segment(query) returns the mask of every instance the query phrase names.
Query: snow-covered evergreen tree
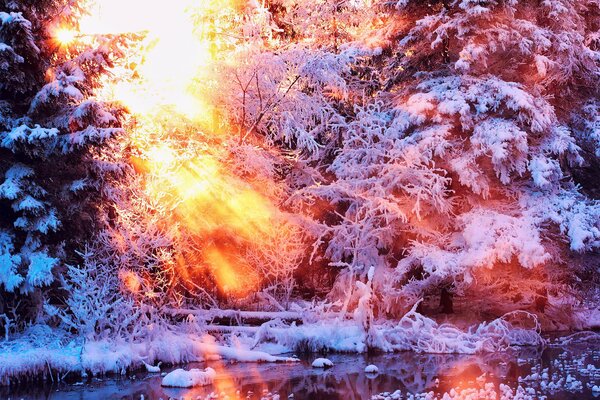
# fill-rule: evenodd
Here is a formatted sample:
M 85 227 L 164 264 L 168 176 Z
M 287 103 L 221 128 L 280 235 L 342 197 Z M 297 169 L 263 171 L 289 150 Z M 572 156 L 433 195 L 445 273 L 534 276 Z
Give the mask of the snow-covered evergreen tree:
M 96 40 L 68 40 L 76 38 L 61 38 L 61 33 L 72 27 L 81 11 L 73 1 L 4 1 L 0 3 L 0 265 L 0 312 L 18 324 L 35 319 L 44 300 L 54 301 L 63 296 L 56 292 L 51 296 L 46 296 L 47 288 L 58 288 L 57 277 L 63 273 L 67 264 L 78 262 L 75 252 L 97 227 L 94 215 L 105 168 L 98 156 L 98 147 L 120 132 L 118 120 L 121 110 L 94 98 L 94 93 L 118 48 L 113 37 Z

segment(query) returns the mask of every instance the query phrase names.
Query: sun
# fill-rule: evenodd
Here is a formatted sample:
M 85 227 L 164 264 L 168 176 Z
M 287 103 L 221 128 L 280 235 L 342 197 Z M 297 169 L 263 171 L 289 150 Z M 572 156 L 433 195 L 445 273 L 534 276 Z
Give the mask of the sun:
M 54 37 L 62 46 L 68 45 L 74 42 L 77 38 L 78 34 L 76 31 L 66 28 L 58 28 L 54 33 Z

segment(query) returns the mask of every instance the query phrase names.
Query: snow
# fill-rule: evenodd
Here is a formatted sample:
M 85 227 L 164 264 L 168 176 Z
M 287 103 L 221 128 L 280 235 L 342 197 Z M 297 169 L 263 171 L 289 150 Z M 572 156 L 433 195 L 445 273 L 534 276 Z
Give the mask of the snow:
M 13 203 L 12 207 L 14 211 L 34 211 L 42 209 L 45 207 L 45 204 L 29 195 L 28 195 Z
M 24 279 L 18 272 L 18 267 L 21 262 L 21 256 L 12 254 L 14 249 L 13 236 L 6 232 L 7 231 L 0 230 L 0 285 L 3 285 L 6 291 L 13 292 L 16 288 L 20 286 Z
M 361 321 L 330 319 L 323 318 L 317 322 L 306 322 L 302 325 L 278 323 L 272 324 L 264 324 L 256 334 L 254 340 L 255 345 L 262 343 L 276 343 L 291 350 L 306 352 L 349 352 L 364 353 L 370 348 L 385 352 L 405 351 L 409 350 L 426 353 L 453 353 L 470 354 L 508 350 L 512 346 L 531 345 L 540 347 L 544 342 L 539 333 L 536 317 L 528 313 L 511 313 L 495 320 L 465 329 L 461 329 L 448 323 L 441 324 L 416 312 L 417 304 L 395 324 L 389 323 L 373 324 L 367 333 Z M 528 330 L 519 324 L 532 325 Z
M 79 179 L 74 181 L 68 186 L 68 187 L 70 191 L 76 193 L 85 189 L 90 185 L 90 183 L 88 179 Z
M 49 327 L 44 325 L 33 325 L 23 333 L 7 341 L 0 342 L 0 385 L 9 384 L 12 379 L 35 375 L 43 377 L 51 370 L 59 372 L 63 374 L 71 370 L 78 371 L 77 367 L 81 350 L 81 346 L 76 341 L 68 340 L 68 337 L 57 330 L 53 330 Z
M 62 150 L 65 155 L 75 149 L 88 145 L 91 143 L 101 143 L 124 132 L 121 128 L 101 128 L 90 125 L 84 129 L 65 135 L 62 141 Z
M 333 366 L 333 362 L 326 358 L 316 358 L 312 363 L 312 367 L 315 368 L 329 368 Z
M 43 325 L 34 325 L 24 333 L 6 342 L 0 342 L 0 384 L 7 383 L 12 379 L 29 374 L 42 374 L 50 368 L 62 375 L 69 371 L 82 374 L 85 370 L 96 376 L 109 373 L 122 374 L 132 368 L 146 368 L 146 364 L 154 371 L 158 368 L 146 362 L 159 362 L 175 364 L 223 359 L 239 362 L 263 362 L 294 363 L 300 361 L 296 358 L 276 356 L 264 352 L 247 349 L 242 346 L 234 347 L 218 344 L 208 336 L 166 331 L 154 332 L 153 337 L 140 341 L 130 341 L 116 339 L 108 340 L 85 340 L 81 337 L 69 335 L 60 330 L 55 330 Z
M 16 163 L 11 168 L 6 171 L 5 175 L 7 179 L 12 180 L 19 180 L 34 175 L 34 170 L 24 164 Z
M 74 101 L 82 101 L 86 98 L 81 91 L 71 84 L 83 81 L 86 77 L 79 68 L 74 68 L 70 71 L 60 70 L 57 74 L 56 79 L 48 83 L 42 87 L 31 102 L 30 109 L 31 113 L 38 108 L 54 100 L 63 94 L 64 94 Z
M 200 344 L 199 349 L 207 354 L 212 354 L 221 356 L 225 358 L 235 360 L 241 362 L 296 362 L 300 360 L 293 357 L 282 357 L 276 356 L 260 351 L 249 350 L 209 344 Z
M 391 393 L 389 392 L 384 392 L 377 395 L 373 396 L 371 400 L 397 400 L 402 399 L 402 394 L 401 390 L 397 390 Z
M 52 208 L 46 210 L 46 214 L 34 220 L 32 228 L 38 231 L 43 234 L 46 234 L 51 231 L 56 232 L 61 223 L 56 214 L 56 210 Z
M 51 257 L 47 254 L 40 252 L 36 252 L 29 255 L 29 266 L 27 274 L 27 282 L 32 286 L 37 287 L 50 284 L 54 279 L 52 272 L 53 268 L 58 265 L 59 261 L 57 258 Z
M 11 130 L 2 140 L 1 145 L 6 148 L 16 151 L 16 145 L 20 143 L 27 143 L 31 144 L 39 141 L 43 141 L 56 138 L 59 133 L 59 130 L 55 128 L 44 128 L 37 124 L 32 128 L 25 124 L 23 124 Z
M 173 387 L 188 388 L 196 386 L 205 386 L 211 384 L 217 375 L 214 369 L 209 367 L 204 370 L 196 369 L 192 369 L 188 371 L 181 369 L 177 369 L 167 374 L 162 380 L 162 386 L 169 387 Z
M 160 365 L 163 363 L 161 362 L 160 362 L 155 366 L 149 364 L 143 361 L 143 364 L 146 369 L 147 372 L 152 373 L 159 373 L 161 372 Z
M 8 253 L 0 253 L 0 285 L 3 285 L 7 292 L 14 292 L 14 290 L 20 286 L 24 279 L 18 272 L 17 268 L 21 261 L 21 257 L 18 255 L 12 255 Z
M 98 74 L 115 58 L 110 81 L 119 81 L 119 59 L 129 57 L 128 50 L 73 49 L 72 58 L 48 71 L 48 83 L 38 92 L 23 116 L 11 102 L 23 88 L 6 81 L 7 105 L 1 104 L 2 146 L 13 152 L 2 166 L 0 197 L 15 212 L 3 214 L 0 232 L 0 289 L 9 293 L 2 329 L 24 343 L 2 343 L 0 379 L 46 369 L 122 373 L 139 366 L 158 373 L 157 361 L 176 363 L 221 358 L 245 362 L 296 362 L 296 358 L 273 355 L 287 351 L 411 351 L 427 353 L 493 353 L 521 345 L 543 346 L 539 316 L 517 311 L 465 328 L 417 313 L 419 301 L 449 287 L 454 296 L 489 293 L 492 310 L 473 310 L 475 315 L 501 315 L 511 307 L 536 307 L 533 296 L 550 297 L 546 319 L 562 319 L 583 328 L 598 326 L 598 312 L 573 310 L 578 293 L 568 284 L 592 274 L 595 263 L 572 255 L 600 249 L 600 203 L 573 183 L 569 168 L 582 166 L 585 140 L 599 144 L 597 100 L 589 90 L 598 74 L 597 34 L 589 38 L 585 7 L 564 7 L 565 1 L 546 1 L 536 10 L 516 2 L 463 0 L 428 8 L 416 1 L 400 0 L 382 18 L 379 9 L 354 0 L 355 7 L 287 3 L 270 11 L 253 2 L 269 23 L 264 25 L 240 9 L 232 20 L 245 22 L 231 31 L 231 44 L 211 69 L 223 74 L 196 80 L 198 93 L 211 92 L 225 122 L 251 131 L 222 140 L 180 140 L 180 133 L 199 129 L 195 124 L 163 126 L 155 115 L 120 121 L 118 106 L 102 104 L 89 94 L 106 81 Z M 266 191 L 268 214 L 275 214 L 295 229 L 274 229 L 277 241 L 260 234 L 273 220 L 246 218 L 261 207 L 247 207 L 244 201 L 225 217 L 194 201 L 181 201 L 182 190 L 171 190 L 162 183 L 179 181 L 168 168 L 133 178 L 125 166 L 147 141 L 128 140 L 153 130 L 152 140 L 181 144 L 190 160 L 206 154 L 200 147 L 212 148 L 225 162 L 214 170 L 233 174 L 244 190 Z M 172 307 L 217 307 L 229 301 L 237 308 L 239 303 L 210 286 L 192 289 L 181 263 L 192 252 L 207 263 L 207 246 L 220 241 L 231 247 L 231 254 L 265 277 L 246 312 L 201 311 L 186 318 L 165 311 Z M 294 287 L 297 266 L 314 259 L 316 264 L 340 268 L 334 288 L 326 298 L 288 311 L 290 293 L 321 293 L 327 286 L 315 272 L 315 288 Z M 67 253 L 81 238 L 71 237 L 70 223 L 59 235 L 53 235 L 69 215 L 90 217 L 101 230 L 91 240 L 97 268 L 65 265 L 65 260 L 79 259 Z M 19 40 L 39 40 L 22 14 L 1 12 L 7 43 L 13 44 L 12 32 L 23 32 Z M 550 389 L 580 390 L 582 383 L 572 375 L 556 378 L 546 370 L 531 376 Z M 56 344 L 38 340 L 31 332 L 14 332 L 36 321 L 58 323 Z M 34 64 L 24 70 L 8 45 L 0 43 L 5 71 L 38 72 Z M 218 326 L 218 318 L 270 320 L 262 326 Z M 122 268 L 138 277 L 135 293 L 127 292 L 120 281 Z M 292 257 L 280 249 L 292 230 L 299 243 Z M 76 171 L 54 171 L 53 151 L 62 151 L 60 169 L 72 164 Z M 490 388 L 485 385 L 474 392 L 454 392 L 448 396 L 488 396 Z M 371 20 L 386 27 L 378 32 L 368 22 L 363 32 L 355 22 Z M 219 224 L 235 213 L 244 216 L 226 229 Z M 296 37 L 287 44 L 287 31 L 275 26 L 284 20 Z M 74 154 L 65 155 L 76 149 L 93 161 L 91 168 Z M 455 64 L 437 63 L 444 47 Z M 11 47 L 32 56 L 36 44 Z M 228 190 L 200 190 L 224 200 Z M 121 121 L 131 137 L 119 142 Z M 333 15 L 337 25 L 333 36 L 326 26 Z M 165 186 L 164 198 L 149 195 Z M 221 90 L 203 90 L 205 80 Z M 550 23 L 537 11 L 557 17 Z M 413 4 L 416 13 L 400 10 Z M 262 312 L 262 305 L 279 312 Z
M 223 377 L 234 384 L 232 388 L 224 394 L 220 392 L 221 385 L 215 383 L 215 398 L 225 399 L 227 394 L 246 389 L 248 380 L 256 384 L 256 376 L 260 377 L 261 387 L 276 394 L 283 382 L 290 382 L 290 386 L 284 386 L 288 396 L 290 390 L 298 394 L 310 386 L 315 398 L 319 393 L 328 393 L 330 398 L 335 393 L 343 394 L 350 390 L 359 398 L 370 398 L 373 390 L 389 390 L 376 398 L 391 398 L 396 388 L 401 388 L 402 398 L 443 399 L 446 393 L 451 399 L 492 398 L 509 400 L 516 399 L 539 399 L 547 395 L 569 398 L 579 394 L 582 399 L 598 382 L 600 369 L 594 366 L 598 361 L 597 342 L 589 346 L 584 343 L 581 347 L 565 347 L 565 354 L 546 349 L 544 353 L 532 348 L 524 348 L 502 353 L 471 355 L 417 354 L 406 352 L 390 355 L 332 355 L 329 359 L 335 363 L 335 368 L 324 373 L 319 370 L 311 370 L 310 366 L 303 363 L 279 366 L 267 365 L 248 366 L 225 362 L 209 363 L 191 367 L 177 367 L 184 369 L 177 381 L 183 381 L 182 385 L 189 385 L 191 368 L 198 368 L 201 373 L 206 366 L 215 368 L 218 372 L 214 382 Z M 124 389 L 140 390 L 149 385 L 160 385 L 162 378 L 155 375 L 144 380 L 143 388 L 136 382 L 124 383 Z M 154 360 L 152 353 L 145 353 L 145 345 L 128 349 L 137 353 L 131 359 L 141 356 L 148 360 Z M 99 347 L 97 357 L 106 357 L 113 350 L 108 342 L 105 346 Z M 76 346 L 69 346 L 61 354 L 72 354 L 76 363 L 80 348 Z M 41 358 L 44 362 L 49 360 L 55 375 L 64 375 L 67 370 L 57 373 L 58 359 Z M 379 367 L 380 375 L 370 375 L 365 367 L 370 362 Z M 48 349 L 62 341 L 66 342 L 67 336 L 48 342 Z M 34 337 L 51 336 L 51 331 L 37 330 Z M 490 389 L 506 397 L 489 397 Z M 519 359 L 526 360 L 526 365 L 517 367 L 514 363 Z M 164 391 L 168 396 L 180 398 L 173 392 Z M 482 371 L 482 375 L 475 378 L 472 371 Z M 173 345 L 172 351 L 176 348 L 175 340 L 165 339 Z M 86 390 L 98 390 L 95 383 Z M 114 383 L 114 378 L 107 377 L 108 384 Z M 131 371 L 130 367 L 125 370 L 132 379 Z M 124 369 L 122 364 L 116 373 L 120 373 Z M 247 374 L 249 367 L 254 373 Z M 29 357 L 34 358 L 34 354 L 28 353 Z M 143 362 L 137 366 L 144 368 Z M 42 363 L 40 371 L 45 371 Z M 0 355 L 0 364 L 4 361 Z M 200 393 L 208 393 L 209 389 Z M 1 355 L 4 348 L 0 348 Z M 524 395 L 531 397 L 518 397 Z
M 22 164 L 17 163 L 7 170 L 5 174 L 6 180 L 0 184 L 0 197 L 10 200 L 15 200 L 22 193 L 23 179 L 34 175 L 33 169 Z
M 6 179 L 0 186 L 0 197 L 7 199 L 12 200 L 16 199 L 18 195 L 21 191 L 20 182 L 12 179 Z
M 512 400 L 533 400 L 549 398 L 559 393 L 566 394 L 571 398 L 582 392 L 583 388 L 582 382 L 572 377 L 567 371 L 571 367 L 565 365 L 566 369 L 558 369 L 549 380 L 547 369 L 545 369 L 543 374 L 533 373 L 525 377 L 518 376 L 518 384 L 512 387 L 504 383 L 495 383 L 493 378 L 485 374 L 467 382 L 467 388 L 463 387 L 463 381 L 456 386 L 442 391 L 438 389 L 439 381 L 434 390 L 414 393 L 408 392 L 404 394 L 399 390 L 393 393 L 385 392 L 372 397 L 373 400 L 385 400 L 405 398 L 415 400 L 446 400 L 489 399 Z M 541 364 L 534 365 L 532 370 L 539 370 Z M 590 387 L 592 393 L 594 393 L 594 387 Z
M 376 374 L 379 372 L 379 368 L 376 366 L 372 364 L 365 367 L 364 372 L 368 374 Z

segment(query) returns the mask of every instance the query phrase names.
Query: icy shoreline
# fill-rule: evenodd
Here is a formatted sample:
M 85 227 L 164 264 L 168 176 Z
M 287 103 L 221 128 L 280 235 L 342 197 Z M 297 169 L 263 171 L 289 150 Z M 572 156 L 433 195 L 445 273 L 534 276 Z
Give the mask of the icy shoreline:
M 224 359 L 240 362 L 297 362 L 296 358 L 275 356 L 263 351 L 224 346 L 193 334 L 177 333 L 165 331 L 153 339 L 135 342 L 117 341 L 102 341 L 90 342 L 78 337 L 63 336 L 54 338 L 39 346 L 32 342 L 29 337 L 34 332 L 28 332 L 27 336 L 8 342 L 0 343 L 0 386 L 32 380 L 61 381 L 70 373 L 81 377 L 111 374 L 125 375 L 130 371 L 144 369 L 144 363 L 161 362 L 174 365 L 218 359 Z M 41 328 L 44 334 L 53 335 L 48 329 Z
M 492 321 L 463 329 L 450 324 L 441 324 L 418 313 L 413 309 L 397 322 L 384 321 L 366 326 L 361 320 L 329 318 L 312 322 L 305 320 L 303 324 L 276 319 L 257 326 L 226 326 L 217 334 L 217 326 L 201 324 L 193 328 L 188 324 L 155 327 L 144 335 L 126 339 L 87 340 L 44 325 L 35 325 L 19 336 L 9 341 L 0 342 L 0 386 L 37 379 L 58 382 L 64 380 L 67 375 L 92 376 L 111 374 L 123 375 L 159 362 L 168 365 L 175 365 L 220 359 L 236 362 L 297 362 L 296 358 L 276 355 L 298 353 L 365 353 L 369 351 L 388 353 L 407 351 L 436 354 L 472 354 L 502 352 L 517 346 L 543 347 L 546 343 L 535 317 L 525 312 L 511 313 Z

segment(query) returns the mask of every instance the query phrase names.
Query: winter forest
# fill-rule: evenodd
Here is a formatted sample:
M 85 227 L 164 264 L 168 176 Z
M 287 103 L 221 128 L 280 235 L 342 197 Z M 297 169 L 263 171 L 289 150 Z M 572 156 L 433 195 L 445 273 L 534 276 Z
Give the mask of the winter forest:
M 584 398 L 600 392 L 600 255 L 600 0 L 83 0 L 1 0 L 0 5 L 0 388 L 87 383 L 96 378 L 127 379 L 139 371 L 156 374 L 163 386 L 204 387 L 218 397 L 230 365 L 276 365 L 280 368 L 297 368 L 310 357 L 306 370 L 335 366 L 327 355 L 406 357 L 458 357 L 482 360 L 525 349 L 540 352 L 583 343 L 587 349 L 573 365 L 560 353 L 549 370 L 534 366 L 512 385 L 484 369 L 471 384 L 428 387 L 449 364 L 419 362 L 419 381 L 430 379 L 412 391 L 407 383 L 369 394 L 382 399 L 555 399 L 548 387 Z M 385 373 L 371 364 L 358 375 Z M 221 398 L 255 398 L 234 391 Z M 280 399 L 265 389 L 256 398 Z M 333 398 L 314 394 L 296 398 Z

